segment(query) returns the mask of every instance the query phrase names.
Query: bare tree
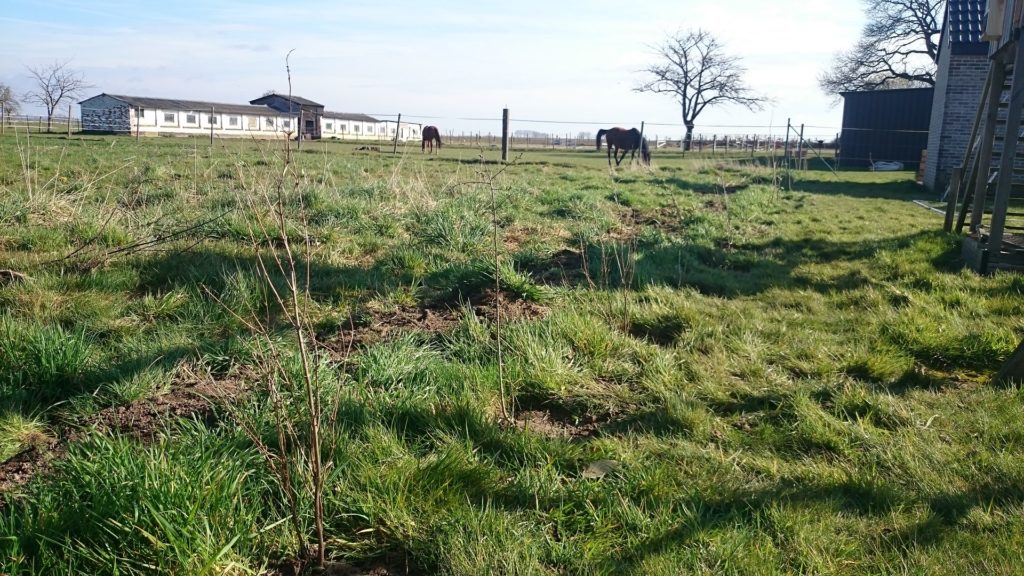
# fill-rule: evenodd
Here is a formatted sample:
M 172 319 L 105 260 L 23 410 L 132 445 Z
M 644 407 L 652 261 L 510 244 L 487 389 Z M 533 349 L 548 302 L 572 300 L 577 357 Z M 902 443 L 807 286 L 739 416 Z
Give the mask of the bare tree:
M 655 49 L 661 61 L 643 70 L 649 79 L 634 89 L 638 92 L 648 92 L 672 95 L 678 100 L 686 130 L 684 149 L 690 150 L 696 118 L 707 108 L 725 104 L 736 104 L 753 111 L 762 109 L 768 98 L 756 94 L 744 84 L 743 76 L 746 70 L 740 63 L 740 58 L 726 55 L 723 44 L 707 31 L 699 29 L 673 34 L 660 46 Z
M 29 74 L 35 83 L 35 88 L 25 95 L 25 101 L 35 103 L 45 108 L 47 116 L 47 130 L 50 131 L 53 116 L 60 103 L 66 99 L 73 98 L 90 86 L 85 81 L 81 73 L 69 67 L 70 59 L 35 68 L 28 67 Z
M 845 91 L 860 91 L 934 85 L 940 34 L 940 20 L 946 4 L 945 0 L 863 0 L 868 20 L 858 41 L 852 49 L 836 54 L 830 68 L 819 76 L 819 84 L 823 91 L 836 96 Z
M 14 95 L 14 93 L 9 85 L 0 82 L 0 106 L 4 111 L 5 115 L 17 114 L 20 109 L 20 104 Z

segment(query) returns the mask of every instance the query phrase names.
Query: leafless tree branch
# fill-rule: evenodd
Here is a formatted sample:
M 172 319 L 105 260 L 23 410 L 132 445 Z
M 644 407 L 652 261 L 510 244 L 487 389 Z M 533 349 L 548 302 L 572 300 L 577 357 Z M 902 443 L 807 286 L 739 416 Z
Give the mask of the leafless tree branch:
M 35 103 L 45 108 L 47 116 L 47 131 L 51 129 L 52 119 L 57 108 L 64 100 L 74 98 L 90 86 L 84 79 L 83 75 L 70 67 L 70 59 L 62 62 L 56 61 L 51 64 L 34 68 L 27 67 L 30 76 L 34 82 L 35 88 L 27 93 L 23 99 L 27 102 Z
M 20 109 L 20 105 L 10 86 L 0 82 L 0 106 L 5 112 L 5 114 L 17 114 Z
M 831 67 L 819 75 L 819 85 L 824 92 L 837 96 L 843 92 L 934 85 L 936 63 L 938 59 L 941 17 L 946 5 L 945 0 L 863 0 L 868 20 L 856 45 L 847 51 L 836 54 Z
M 670 95 L 679 102 L 683 121 L 686 127 L 685 149 L 689 151 L 696 119 L 707 108 L 727 104 L 739 105 L 751 110 L 760 110 L 768 99 L 753 92 L 745 83 L 743 79 L 746 69 L 741 65 L 738 57 L 727 55 L 721 42 L 706 30 L 699 29 L 673 34 L 661 45 L 655 49 L 660 61 L 643 70 L 647 80 L 635 87 L 635 91 Z

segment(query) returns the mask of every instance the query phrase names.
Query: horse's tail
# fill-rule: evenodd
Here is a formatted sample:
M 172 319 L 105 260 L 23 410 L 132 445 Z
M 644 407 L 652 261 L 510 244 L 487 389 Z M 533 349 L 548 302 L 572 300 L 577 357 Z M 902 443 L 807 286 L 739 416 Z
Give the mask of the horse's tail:
M 648 143 L 646 138 L 641 138 L 641 152 L 642 158 L 645 164 L 650 164 L 651 155 L 649 150 Z
M 601 149 L 601 143 L 602 139 L 609 130 L 604 129 L 600 129 L 597 133 L 596 142 L 596 149 L 599 150 Z
M 442 142 L 440 132 L 440 130 L 437 130 L 435 135 L 436 141 L 439 150 L 442 146 Z

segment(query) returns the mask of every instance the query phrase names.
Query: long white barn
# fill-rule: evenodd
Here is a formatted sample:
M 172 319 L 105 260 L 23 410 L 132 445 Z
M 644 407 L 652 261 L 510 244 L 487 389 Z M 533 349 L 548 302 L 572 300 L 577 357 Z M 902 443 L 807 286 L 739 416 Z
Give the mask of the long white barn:
M 201 101 L 130 96 L 103 93 L 79 102 L 81 108 L 82 130 L 86 132 L 152 135 L 208 135 L 211 131 L 218 137 L 252 137 L 265 139 L 295 137 L 301 129 L 305 138 L 332 138 L 348 140 L 392 140 L 399 128 L 394 121 L 382 121 L 367 115 L 324 111 L 323 106 L 302 98 L 282 96 L 274 94 L 262 97 L 247 105 Z M 421 124 L 401 122 L 399 141 L 420 139 Z

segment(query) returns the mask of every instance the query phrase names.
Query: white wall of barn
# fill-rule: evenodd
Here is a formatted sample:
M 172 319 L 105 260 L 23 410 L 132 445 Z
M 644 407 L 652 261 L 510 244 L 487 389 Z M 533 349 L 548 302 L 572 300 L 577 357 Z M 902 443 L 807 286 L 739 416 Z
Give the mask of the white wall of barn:
M 214 107 L 211 121 L 211 110 L 148 108 L 139 109 L 119 99 L 104 95 L 100 95 L 81 102 L 83 130 L 100 132 L 133 133 L 137 131 L 143 135 L 179 134 L 184 135 L 209 135 L 212 124 L 214 135 L 220 137 L 240 137 L 281 138 L 296 129 L 298 120 L 267 108 L 267 114 L 246 114 L 230 112 L 218 112 Z M 396 125 L 394 121 L 373 122 L 325 116 L 321 118 L 321 131 L 324 138 L 335 138 L 343 140 L 390 140 L 395 137 Z M 402 122 L 399 141 L 418 141 L 421 133 L 421 124 Z
M 284 137 L 288 131 L 293 130 L 297 119 L 275 114 L 256 115 L 222 112 L 202 110 L 147 108 L 139 109 L 131 108 L 129 112 L 131 131 L 137 130 L 144 135 L 166 134 L 205 135 L 210 133 L 212 125 L 214 135 L 224 137 L 260 137 L 277 138 Z M 274 112 L 268 108 L 268 112 Z

